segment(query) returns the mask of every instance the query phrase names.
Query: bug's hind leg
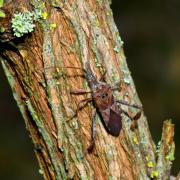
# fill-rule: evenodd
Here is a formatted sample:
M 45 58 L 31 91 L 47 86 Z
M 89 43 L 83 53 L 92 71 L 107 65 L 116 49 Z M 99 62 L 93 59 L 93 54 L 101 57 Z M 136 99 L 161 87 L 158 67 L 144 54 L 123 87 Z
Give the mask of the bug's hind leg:
M 142 111 L 140 110 L 133 118 L 130 114 L 129 116 L 129 113 L 128 113 L 122 109 L 121 108 L 122 113 L 124 113 L 128 118 L 132 120 L 132 121 L 130 129 L 132 130 L 137 129 L 138 125 L 137 124 L 138 119 L 141 117 Z
M 141 105 L 133 104 L 129 104 L 128 102 L 121 100 L 117 100 L 116 102 L 120 104 L 135 108 L 141 110 L 133 117 L 131 117 L 126 111 L 122 110 L 122 112 L 132 120 L 132 123 L 130 129 L 133 130 L 137 128 L 137 120 L 141 117 L 142 111 L 142 106 Z
M 99 81 L 105 81 L 105 76 L 107 72 L 107 71 L 106 69 L 99 79 Z
M 95 144 L 96 130 L 96 109 L 95 109 L 92 116 L 92 123 L 93 121 L 92 126 L 92 138 L 91 143 L 87 150 L 88 150 L 88 151 L 90 154 L 93 150 Z
M 142 106 L 141 105 L 133 104 L 129 104 L 128 102 L 121 100 L 117 100 L 116 102 L 120 104 L 125 105 L 130 107 L 134 107 L 134 108 L 142 110 Z
M 70 120 L 76 116 L 77 116 L 79 110 L 83 109 L 88 103 L 92 101 L 92 98 L 87 98 L 82 100 L 78 103 L 77 108 L 74 114 L 69 120 Z M 84 105 L 81 105 L 82 104 Z
M 90 91 L 82 89 L 76 89 L 74 90 L 73 90 L 69 93 L 73 94 L 78 95 L 90 93 L 93 91 Z
M 140 117 L 141 117 L 142 111 L 139 111 L 133 118 L 133 120 L 130 128 L 133 132 L 133 130 L 138 128 L 138 126 L 137 122 Z

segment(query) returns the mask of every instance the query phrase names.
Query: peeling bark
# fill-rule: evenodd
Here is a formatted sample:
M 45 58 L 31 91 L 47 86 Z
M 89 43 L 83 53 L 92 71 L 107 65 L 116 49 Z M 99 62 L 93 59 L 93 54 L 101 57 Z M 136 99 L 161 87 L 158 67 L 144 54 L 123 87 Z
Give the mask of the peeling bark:
M 130 131 L 131 120 L 123 115 L 123 129 L 119 137 L 113 137 L 107 133 L 99 117 L 97 117 L 97 130 L 96 145 L 94 150 L 91 154 L 87 153 L 87 149 L 90 143 L 91 137 L 91 115 L 94 108 L 92 104 L 87 106 L 78 112 L 77 116 L 71 118 L 76 110 L 78 102 L 87 97 L 87 95 L 73 95 L 69 92 L 74 89 L 89 89 L 86 81 L 82 75 L 86 62 L 89 61 L 95 72 L 99 78 L 104 71 L 107 71 L 105 78 L 107 83 L 113 83 L 121 80 L 120 91 L 116 91 L 114 94 L 117 99 L 123 99 L 131 103 L 141 104 L 127 66 L 123 50 L 123 45 L 116 26 L 114 22 L 110 5 L 108 0 L 101 1 L 89 0 L 80 0 L 76 1 L 68 0 L 63 2 L 55 0 L 47 1 L 44 4 L 40 1 L 33 0 L 29 1 L 19 0 L 15 2 L 11 1 L 4 5 L 4 12 L 10 12 L 2 23 L 6 30 L 1 36 L 0 52 L 1 62 L 15 98 L 23 116 L 28 131 L 34 145 L 36 154 L 44 179 L 121 179 L 129 180 L 134 179 L 142 180 L 154 178 L 163 179 L 162 177 L 170 177 L 171 159 L 165 159 L 168 166 L 165 171 L 161 171 L 162 164 L 160 155 L 156 166 L 156 148 L 149 131 L 147 121 L 143 114 L 138 122 L 138 128 L 134 131 Z M 11 27 L 11 21 L 14 11 L 22 12 L 32 11 L 38 9 L 48 14 L 48 18 L 40 19 L 36 24 L 35 31 L 20 38 L 14 37 Z M 164 126 L 162 140 L 163 144 L 160 153 L 164 158 L 169 151 L 166 146 L 174 145 L 173 139 L 174 127 L 169 132 Z M 136 113 L 136 110 L 123 106 L 122 108 L 132 114 Z M 57 27 L 53 29 L 50 28 L 52 23 L 56 23 Z M 80 69 L 67 68 L 65 67 L 79 67 Z M 169 126 L 173 126 L 169 121 Z M 168 139 L 166 143 L 164 139 Z

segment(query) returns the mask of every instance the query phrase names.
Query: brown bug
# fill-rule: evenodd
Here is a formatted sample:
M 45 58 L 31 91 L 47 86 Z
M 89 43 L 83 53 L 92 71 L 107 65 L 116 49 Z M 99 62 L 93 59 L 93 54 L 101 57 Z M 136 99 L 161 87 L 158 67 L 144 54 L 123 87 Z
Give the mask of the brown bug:
M 113 95 L 113 90 L 118 89 L 104 82 L 100 81 L 97 80 L 97 78 L 94 73 L 93 73 L 89 62 L 87 62 L 85 67 L 87 68 L 84 70 L 86 73 L 86 78 L 88 82 L 90 89 L 90 91 L 80 90 L 73 91 L 70 93 L 75 94 L 91 93 L 92 97 L 87 99 L 82 100 L 78 105 L 76 113 L 78 110 L 84 108 L 79 106 L 81 103 L 85 103 L 85 105 L 89 102 L 93 101 L 93 103 L 96 109 L 95 110 L 92 117 L 92 123 L 93 121 L 92 128 L 92 143 L 90 147 L 87 149 L 90 151 L 92 150 L 94 145 L 96 132 L 96 113 L 97 111 L 100 115 L 103 121 L 103 123 L 107 131 L 112 135 L 118 137 L 122 128 L 122 113 L 123 113 L 135 122 L 132 125 L 132 127 L 136 125 L 136 121 L 140 118 L 141 114 L 142 107 L 139 105 L 133 104 L 129 104 L 128 102 L 120 100 L 116 100 Z M 117 104 L 121 104 L 129 106 L 135 108 L 140 109 L 140 110 L 133 118 Z

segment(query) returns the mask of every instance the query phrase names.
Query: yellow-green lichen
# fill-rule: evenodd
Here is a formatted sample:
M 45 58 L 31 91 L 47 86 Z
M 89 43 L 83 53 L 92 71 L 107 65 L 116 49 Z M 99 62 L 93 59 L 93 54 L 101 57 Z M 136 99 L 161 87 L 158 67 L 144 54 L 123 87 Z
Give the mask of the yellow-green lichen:
M 24 12 L 19 12 L 15 13 L 13 17 L 11 23 L 12 21 L 12 27 L 14 34 L 16 37 L 20 37 L 24 35 L 25 34 L 33 32 L 35 27 L 35 22 L 38 22 L 42 24 L 42 22 L 48 18 L 48 14 L 46 11 L 45 7 L 45 3 L 40 1 L 37 1 L 35 4 L 34 10 L 31 12 L 30 11 Z M 50 23 L 45 23 L 46 28 L 51 30 L 55 28 L 56 26 L 56 24 L 55 23 L 49 24 Z M 2 14 L 0 9 L 0 11 L 0 17 L 3 16 L 3 11 Z M 33 2 L 32 4 L 34 5 Z
M 137 138 L 138 137 L 133 137 L 133 141 L 137 146 L 139 143 L 139 142 Z
M 116 34 L 115 32 L 116 37 L 115 42 L 115 47 L 112 49 L 117 53 L 119 53 L 121 51 L 121 47 L 124 43 L 121 39 L 119 35 L 118 30 Z M 116 30 L 117 30 L 117 29 L 116 28 Z
M 118 78 L 114 69 L 112 67 L 111 72 L 112 72 L 111 75 L 112 82 L 118 82 Z
M 50 26 L 50 30 L 52 30 L 56 28 L 57 26 L 57 24 L 55 23 L 51 23 Z
M 49 15 L 45 6 L 45 3 L 43 1 L 33 0 L 31 2 L 31 3 L 34 7 L 33 14 L 34 12 L 34 20 L 42 25 L 44 30 L 54 30 L 52 29 L 56 28 L 56 24 L 54 23 L 49 23 L 48 20 Z
M 2 33 L 6 30 L 5 29 L 4 27 L 0 27 L 0 33 Z
M 44 173 L 42 169 L 40 169 L 38 170 L 39 174 L 43 175 Z
M 148 155 L 145 157 L 146 161 L 149 161 L 150 159 Z
M 147 167 L 150 168 L 154 168 L 155 167 L 155 163 L 154 165 L 153 161 L 151 161 L 149 155 L 148 155 L 146 156 L 145 157 L 145 158 L 147 162 Z
M 33 9 L 35 21 L 40 21 L 42 19 L 43 15 L 43 14 L 45 11 L 45 3 L 42 1 L 32 0 L 31 3 L 34 7 L 34 11 Z
M 0 18 L 5 18 L 6 17 L 5 13 L 1 10 L 0 11 Z
M 152 161 L 148 161 L 147 164 L 148 169 L 149 168 L 153 168 L 154 167 L 154 163 Z
M 159 172 L 155 170 L 156 171 L 152 171 L 150 177 L 153 178 L 157 178 L 159 176 Z
M 175 146 L 173 143 L 172 146 L 169 147 L 169 152 L 167 156 L 166 155 L 165 159 L 170 161 L 174 161 L 175 157 L 174 156 L 175 150 Z
M 48 13 L 47 12 L 43 12 L 41 15 L 44 20 L 46 20 L 48 16 Z
M 159 153 L 160 152 L 161 142 L 162 141 L 159 141 L 156 148 L 156 153 Z
M 0 9 L 0 18 L 5 18 L 6 16 L 4 12 L 2 12 L 4 11 Z M 5 28 L 0 26 L 0 33 L 3 33 L 5 30 Z M 4 1 L 2 0 L 0 0 L 0 8 L 3 7 L 4 3 Z
M 113 49 L 116 53 L 119 53 L 120 52 L 120 48 L 116 45 Z
M 23 36 L 23 35 L 31 32 L 34 31 L 35 24 L 33 22 L 33 14 L 32 12 L 28 12 L 24 13 L 20 12 L 19 13 L 15 13 L 12 19 L 11 24 L 12 22 L 12 27 L 14 34 L 16 37 L 20 37 Z
M 113 14 L 111 10 L 109 11 L 107 11 L 107 16 L 112 16 Z
M 3 7 L 4 3 L 4 0 L 0 0 L 0 8 Z
M 124 75 L 123 78 L 124 84 L 125 82 L 128 86 L 131 82 L 130 75 L 128 70 L 126 68 L 122 68 L 122 71 Z
M 97 58 L 95 58 L 95 63 L 97 67 L 101 67 L 101 63 L 99 62 Z
M 5 18 L 5 14 L 0 8 L 0 18 Z M 1 9 L 4 5 L 4 0 L 0 0 L 0 7 Z

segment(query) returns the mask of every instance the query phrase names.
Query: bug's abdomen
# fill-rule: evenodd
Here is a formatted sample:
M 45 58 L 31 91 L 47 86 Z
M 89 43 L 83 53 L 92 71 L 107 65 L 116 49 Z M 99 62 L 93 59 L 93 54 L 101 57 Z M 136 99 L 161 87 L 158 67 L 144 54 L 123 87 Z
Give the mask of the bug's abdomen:
M 112 110 L 110 110 L 110 116 L 108 125 L 108 129 L 111 135 L 112 134 L 114 136 L 119 136 L 120 132 L 122 128 L 122 116 L 121 118 L 120 114 L 118 114 Z
M 104 122 L 106 126 L 106 128 L 109 132 L 111 135 L 115 136 L 119 136 L 120 132 L 122 128 L 122 118 L 120 114 L 121 114 L 118 107 L 116 103 L 112 104 L 112 106 L 104 110 L 100 110 L 101 115 Z

